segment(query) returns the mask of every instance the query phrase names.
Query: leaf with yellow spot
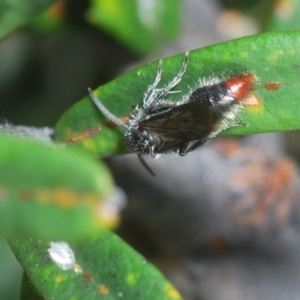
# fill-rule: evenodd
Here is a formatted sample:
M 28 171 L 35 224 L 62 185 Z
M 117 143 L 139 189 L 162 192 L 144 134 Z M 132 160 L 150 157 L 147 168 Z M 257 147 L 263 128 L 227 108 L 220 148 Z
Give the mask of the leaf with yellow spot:
M 179 293 L 171 284 L 167 283 L 166 286 L 166 290 L 167 294 L 170 298 L 171 299 L 179 299 L 177 300 L 181 299 L 181 297 Z
M 48 254 L 49 242 L 38 242 L 31 240 L 11 240 L 10 244 L 19 261 L 23 266 L 28 276 L 43 297 L 47 299 L 70 299 L 70 295 L 75 299 L 100 299 L 113 300 L 120 299 L 129 300 L 136 299 L 151 300 L 155 299 L 164 300 L 180 300 L 181 298 L 177 291 L 151 263 L 145 263 L 145 259 L 119 238 L 115 235 L 107 230 L 103 230 L 99 237 L 78 242 L 68 243 L 75 256 L 74 268 L 69 270 L 63 270 L 51 260 Z
M 110 198 L 114 190 L 113 181 L 106 167 L 85 154 L 71 149 L 58 148 L 11 137 L 0 135 L 0 234 L 7 237 L 26 236 L 53 239 L 76 239 L 96 233 L 104 226 L 114 227 L 118 221 L 118 215 L 107 214 L 107 206 L 111 205 Z
M 68 277 L 64 274 L 62 275 L 60 274 L 54 278 L 55 285 L 56 284 L 58 284 L 65 281 L 67 278 Z
M 283 32 L 271 32 L 230 41 L 191 51 L 188 60 L 187 69 L 181 81 L 174 89 L 178 92 L 167 95 L 166 100 L 180 100 L 187 96 L 198 87 L 201 81 L 205 81 L 216 77 L 225 80 L 241 74 L 249 73 L 254 75 L 257 79 L 250 92 L 249 98 L 244 99 L 244 108 L 239 114 L 240 121 L 246 126 L 235 126 L 221 133 L 222 135 L 235 134 L 241 135 L 267 132 L 300 129 L 300 123 L 299 119 L 300 109 L 299 101 L 300 97 L 300 57 L 299 53 L 300 45 L 300 30 Z M 92 137 L 86 139 L 89 143 L 89 151 L 99 156 L 106 156 L 126 152 L 122 135 L 123 129 L 112 125 L 95 106 L 88 96 L 72 107 L 61 118 L 56 126 L 56 136 L 58 140 L 66 142 L 75 132 L 83 132 L 101 124 L 102 131 Z M 157 62 L 140 67 L 125 74 L 96 90 L 95 94 L 109 111 L 119 118 L 128 117 L 134 106 L 142 104 L 144 94 L 153 82 L 157 71 Z M 184 55 L 180 54 L 175 56 L 163 59 L 162 68 L 162 79 L 157 88 L 162 88 L 177 75 L 183 63 Z M 88 148 L 82 140 L 76 143 L 79 147 Z
M 137 274 L 135 273 L 131 273 L 129 274 L 128 274 L 126 278 L 129 285 L 133 285 L 136 284 L 137 280 Z

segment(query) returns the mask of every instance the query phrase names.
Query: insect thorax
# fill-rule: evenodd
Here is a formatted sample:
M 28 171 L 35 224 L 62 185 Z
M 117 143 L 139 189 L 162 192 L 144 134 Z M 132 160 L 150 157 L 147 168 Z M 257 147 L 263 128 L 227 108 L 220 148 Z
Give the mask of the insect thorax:
M 156 134 L 142 128 L 141 123 L 145 118 L 146 116 L 144 108 L 136 107 L 134 111 L 130 114 L 124 134 L 125 142 L 128 149 L 133 152 L 144 155 L 150 155 L 154 157 L 156 156 L 155 148 L 159 145 L 160 141 L 159 137 Z
M 237 104 L 233 95 L 231 95 L 230 91 L 226 85 L 225 82 L 221 82 L 208 86 L 201 87 L 192 92 L 189 98 L 190 101 L 194 101 L 203 103 L 209 106 L 214 107 L 222 113 L 224 113 L 230 110 L 232 106 L 232 105 Z

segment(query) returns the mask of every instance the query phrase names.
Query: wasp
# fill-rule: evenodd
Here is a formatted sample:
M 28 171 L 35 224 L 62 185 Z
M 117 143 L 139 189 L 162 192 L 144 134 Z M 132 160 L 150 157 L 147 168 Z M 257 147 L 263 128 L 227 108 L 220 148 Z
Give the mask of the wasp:
M 128 122 L 123 122 L 109 111 L 93 93 L 91 89 L 88 90 L 91 98 L 95 104 L 105 116 L 116 124 L 125 128 L 124 135 L 125 142 L 129 151 L 136 153 L 144 166 L 153 174 L 153 173 L 145 162 L 142 156 L 149 156 L 156 158 L 163 154 L 175 152 L 182 156 L 186 155 L 210 140 L 223 130 L 233 126 L 240 126 L 245 125 L 237 117 L 238 113 L 242 108 L 241 100 L 247 96 L 256 80 L 256 76 L 252 74 L 241 74 L 225 80 L 217 78 L 213 78 L 189 93 L 189 95 L 177 101 L 166 100 L 166 96 L 174 91 L 173 90 L 182 79 L 186 71 L 188 62 L 189 52 L 186 52 L 182 66 L 177 75 L 168 83 L 163 88 L 157 88 L 162 76 L 162 59 L 158 63 L 158 67 L 156 76 L 153 83 L 150 85 L 144 95 L 142 106 L 137 106 L 129 115 Z

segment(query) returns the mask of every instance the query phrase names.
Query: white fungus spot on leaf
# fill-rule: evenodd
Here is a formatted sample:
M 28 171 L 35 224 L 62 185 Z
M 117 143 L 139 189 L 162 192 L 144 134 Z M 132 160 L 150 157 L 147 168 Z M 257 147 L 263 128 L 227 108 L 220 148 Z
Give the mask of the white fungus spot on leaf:
M 63 242 L 50 242 L 50 248 L 48 248 L 48 251 L 50 258 L 57 266 L 63 270 L 68 270 L 74 268 L 75 264 L 75 256 L 73 251 L 68 244 L 69 243 Z

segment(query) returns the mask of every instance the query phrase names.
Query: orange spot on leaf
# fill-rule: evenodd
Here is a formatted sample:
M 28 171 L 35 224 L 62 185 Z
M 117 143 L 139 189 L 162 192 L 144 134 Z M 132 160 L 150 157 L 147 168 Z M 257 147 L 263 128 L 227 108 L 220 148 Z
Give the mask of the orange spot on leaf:
M 65 189 L 50 190 L 46 190 L 42 189 L 36 192 L 36 197 L 41 201 L 39 202 L 48 203 L 55 203 L 62 207 L 67 208 L 69 208 L 75 206 L 79 201 L 79 195 L 75 193 Z
M 98 204 L 100 199 L 98 197 L 91 194 L 85 193 L 75 192 L 65 189 L 53 189 L 55 190 L 40 189 L 35 192 L 34 197 L 39 201 L 46 204 L 49 203 L 53 203 L 59 205 L 60 207 L 67 208 L 71 208 L 82 203 L 83 203 L 87 206 L 94 207 L 94 205 Z
M 101 295 L 105 295 L 109 294 L 109 290 L 108 289 L 104 284 L 100 284 L 98 287 L 98 291 Z
M 28 190 L 21 190 L 20 189 L 19 194 L 20 199 L 27 201 L 32 199 L 33 197 L 33 192 Z
M 95 136 L 101 131 L 101 127 L 99 125 L 98 127 L 94 127 L 86 129 L 84 132 L 80 132 L 72 134 L 72 135 L 67 138 L 67 142 L 72 143 L 74 143 L 81 142 L 87 138 L 91 138 Z
M 83 279 L 89 282 L 93 281 L 93 279 L 91 275 L 92 274 L 90 274 L 86 272 L 83 274 Z
M 276 82 L 269 82 L 265 84 L 264 87 L 266 90 L 270 91 L 274 91 L 278 90 L 283 87 L 283 84 Z

